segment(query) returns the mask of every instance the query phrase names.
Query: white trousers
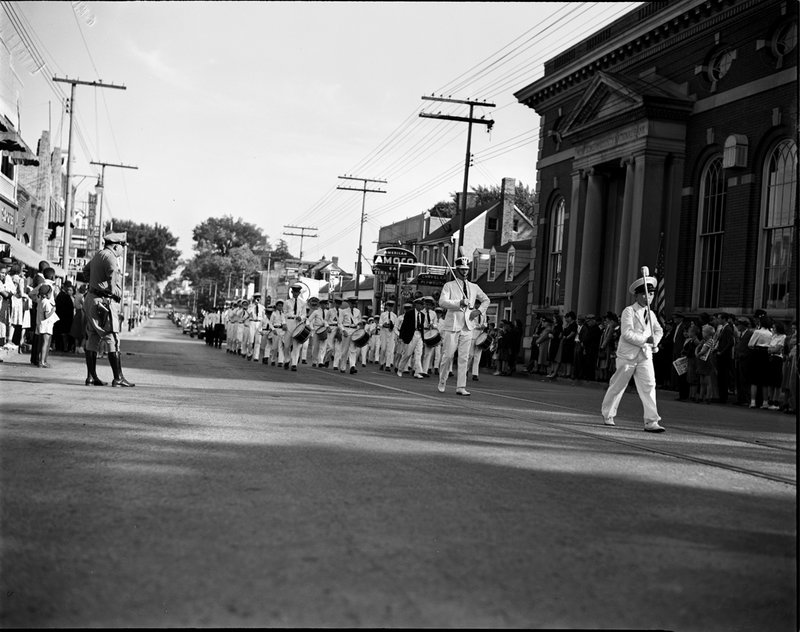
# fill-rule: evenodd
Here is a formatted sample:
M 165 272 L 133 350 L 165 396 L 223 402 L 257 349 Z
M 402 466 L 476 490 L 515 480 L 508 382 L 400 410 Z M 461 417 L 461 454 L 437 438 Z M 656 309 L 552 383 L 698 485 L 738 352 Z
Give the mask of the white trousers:
M 616 362 L 616 370 L 611 379 L 601 406 L 601 411 L 604 418 L 616 417 L 618 407 L 629 381 L 633 377 L 644 411 L 644 423 L 658 422 L 661 418 L 658 414 L 656 400 L 656 383 L 652 359 L 645 356 L 644 352 L 639 352 L 635 360 L 629 360 L 617 357 Z
M 413 370 L 415 375 L 422 374 L 422 366 L 421 361 L 423 349 L 423 342 L 422 335 L 419 331 L 415 331 L 412 340 L 407 344 L 399 363 L 397 369 L 402 371 L 409 362 L 413 360 Z
M 443 345 L 442 353 L 439 366 L 439 384 L 444 386 L 448 378 L 454 355 L 458 351 L 458 362 L 456 374 L 456 384 L 457 388 L 465 388 L 467 379 L 467 367 L 469 359 L 470 348 L 473 338 L 473 331 L 466 329 L 459 331 L 442 331 Z
M 379 361 L 382 366 L 391 366 L 393 363 L 393 358 L 395 351 L 395 336 L 394 332 L 382 327 L 379 336 L 380 340 L 379 349 Z

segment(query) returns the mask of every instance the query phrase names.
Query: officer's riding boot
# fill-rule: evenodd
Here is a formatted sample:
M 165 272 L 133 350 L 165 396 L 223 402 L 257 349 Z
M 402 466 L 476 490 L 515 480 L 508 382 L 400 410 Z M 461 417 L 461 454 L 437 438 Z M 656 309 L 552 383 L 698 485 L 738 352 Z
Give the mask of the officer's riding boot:
M 87 377 L 85 381 L 85 385 L 104 386 L 107 384 L 100 380 L 96 372 L 97 351 L 84 350 L 87 369 Z
M 122 372 L 121 361 L 121 357 L 119 352 L 109 352 L 108 356 L 110 365 L 111 365 L 114 377 L 112 381 L 112 387 L 134 387 L 135 384 L 128 382 L 125 378 Z

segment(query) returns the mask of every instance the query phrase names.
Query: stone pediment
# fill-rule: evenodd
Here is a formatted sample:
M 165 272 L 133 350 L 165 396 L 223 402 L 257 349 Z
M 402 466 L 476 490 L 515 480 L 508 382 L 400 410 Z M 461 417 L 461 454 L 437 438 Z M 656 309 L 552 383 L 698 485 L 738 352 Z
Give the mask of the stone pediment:
M 654 75 L 633 79 L 604 72 L 598 72 L 589 84 L 580 100 L 567 117 L 558 133 L 564 137 L 581 132 L 628 114 L 643 117 L 647 115 L 648 106 L 655 104 L 668 108 L 688 112 L 687 107 L 691 107 L 690 101 L 682 90 L 670 82 Z

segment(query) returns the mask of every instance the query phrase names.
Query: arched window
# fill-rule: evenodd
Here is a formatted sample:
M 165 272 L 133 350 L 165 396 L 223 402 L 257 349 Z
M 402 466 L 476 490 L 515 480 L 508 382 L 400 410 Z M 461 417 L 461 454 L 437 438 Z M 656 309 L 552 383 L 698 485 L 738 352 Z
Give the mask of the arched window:
M 562 258 L 565 212 L 565 203 L 564 198 L 559 198 L 552 207 L 550 215 L 550 228 L 548 236 L 547 257 L 547 271 L 545 291 L 545 305 L 557 305 L 560 300 L 560 295 L 562 264 Z
M 764 169 L 762 202 L 759 269 L 759 285 L 756 289 L 756 304 L 765 309 L 785 309 L 789 308 L 790 286 L 790 277 L 794 239 L 793 215 L 797 198 L 797 181 L 798 153 L 796 144 L 791 140 L 780 141 L 767 158 Z
M 719 291 L 722 263 L 726 208 L 726 191 L 727 183 L 722 164 L 722 156 L 717 156 L 708 163 L 701 178 L 696 272 L 698 274 L 696 288 L 698 288 L 697 303 L 698 307 L 714 308 L 718 307 Z

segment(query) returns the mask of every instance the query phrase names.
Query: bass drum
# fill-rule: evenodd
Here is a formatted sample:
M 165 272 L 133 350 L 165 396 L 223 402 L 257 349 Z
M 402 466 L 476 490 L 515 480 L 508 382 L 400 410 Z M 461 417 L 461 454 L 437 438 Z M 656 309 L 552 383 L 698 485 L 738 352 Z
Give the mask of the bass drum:
M 326 340 L 328 335 L 328 325 L 322 325 L 316 329 L 315 334 L 319 340 Z
M 484 332 L 480 334 L 476 339 L 475 344 L 476 348 L 480 348 L 480 349 L 484 350 L 489 348 L 491 344 L 491 339 L 488 334 Z
M 435 329 L 430 329 L 432 330 L 425 331 L 423 335 L 423 340 L 424 344 L 428 347 L 434 347 L 440 344 L 442 339 L 439 331 Z
M 311 332 L 311 328 L 307 325 L 305 323 L 301 323 L 295 327 L 292 333 L 292 338 L 300 343 L 304 343 L 308 338 Z
M 364 347 L 368 342 L 370 335 L 363 329 L 359 329 L 354 332 L 351 337 L 351 343 L 358 348 Z

